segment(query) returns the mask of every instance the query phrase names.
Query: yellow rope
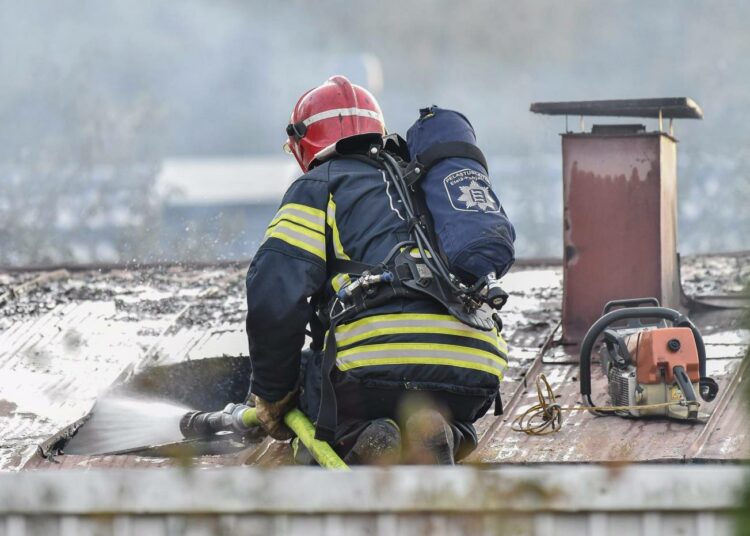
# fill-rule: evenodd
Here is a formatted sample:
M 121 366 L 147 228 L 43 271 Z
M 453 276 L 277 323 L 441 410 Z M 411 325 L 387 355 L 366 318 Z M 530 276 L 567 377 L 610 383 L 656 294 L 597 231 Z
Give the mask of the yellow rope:
M 639 410 L 661 408 L 680 404 L 673 402 L 658 403 L 635 406 L 580 406 L 562 407 L 556 401 L 556 397 L 544 373 L 537 375 L 536 382 L 538 404 L 533 405 L 515 418 L 512 423 L 512 430 L 530 435 L 545 435 L 558 432 L 562 425 L 562 411 L 588 410 L 605 411 L 616 411 Z

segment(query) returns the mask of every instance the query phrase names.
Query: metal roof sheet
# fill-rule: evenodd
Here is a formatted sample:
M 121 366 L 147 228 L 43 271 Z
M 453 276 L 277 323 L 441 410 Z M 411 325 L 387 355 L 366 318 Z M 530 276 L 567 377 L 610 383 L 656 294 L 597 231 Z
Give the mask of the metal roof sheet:
M 244 333 L 244 266 L 170 267 L 69 271 L 49 279 L 48 272 L 4 272 L 0 278 L 7 288 L 25 289 L 11 295 L 0 308 L 0 433 L 2 444 L 0 471 L 25 467 L 130 467 L 172 465 L 176 460 L 131 455 L 102 457 L 62 456 L 51 462 L 37 455 L 37 447 L 51 442 L 73 428 L 89 412 L 97 396 L 114 381 L 157 365 L 179 364 L 185 361 L 246 353 Z M 509 430 L 512 417 L 530 403 L 534 395 L 525 385 L 541 370 L 549 376 L 563 404 L 578 404 L 577 366 L 574 357 L 556 347 L 541 356 L 540 348 L 560 318 L 561 274 L 560 266 L 519 264 L 503 281 L 512 298 L 503 313 L 506 336 L 511 346 L 510 367 L 501 388 L 507 414 L 500 419 L 488 414 L 477 423 L 481 444 L 470 460 L 485 463 L 549 463 L 611 461 L 722 460 L 747 459 L 749 442 L 746 404 L 738 392 L 740 364 L 748 345 L 750 332 L 742 328 L 737 312 L 710 310 L 693 317 L 706 337 L 710 370 L 722 386 L 723 397 L 706 407 L 715 411 L 706 427 L 662 421 L 631 421 L 614 417 L 596 418 L 583 411 L 570 413 L 561 433 L 545 438 L 529 437 Z M 684 285 L 691 294 L 701 290 L 704 278 L 711 278 L 710 292 L 736 291 L 738 274 L 750 256 L 738 257 L 692 257 L 683 261 Z M 194 462 L 203 466 L 254 463 L 273 465 L 288 460 L 287 445 L 268 440 L 231 455 L 206 456 Z

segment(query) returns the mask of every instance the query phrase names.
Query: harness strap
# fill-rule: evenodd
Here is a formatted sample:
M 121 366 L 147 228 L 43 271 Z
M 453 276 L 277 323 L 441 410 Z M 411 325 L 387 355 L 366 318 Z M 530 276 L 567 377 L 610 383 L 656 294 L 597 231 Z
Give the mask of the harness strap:
M 313 350 L 318 351 L 322 350 L 325 336 L 325 328 L 317 312 L 323 297 L 319 294 L 316 294 L 311 297 L 310 304 L 311 313 L 309 321 L 312 341 L 310 347 Z
M 321 394 L 320 405 L 315 426 L 315 439 L 333 444 L 335 440 L 335 433 L 337 426 L 337 416 L 338 412 L 337 403 L 337 398 L 331 377 L 336 360 L 337 348 L 336 350 L 335 330 L 340 320 L 337 318 L 331 322 L 327 336 L 323 358 L 321 365 L 322 371 Z
M 500 392 L 499 387 L 498 390 L 495 396 L 494 405 L 494 416 L 500 416 L 504 414 L 504 410 Z
M 340 259 L 337 258 L 329 260 L 329 269 L 333 273 L 361 275 L 366 271 L 370 271 L 375 267 L 372 265 L 354 260 Z
M 465 142 L 460 142 L 456 141 L 452 142 L 439 143 L 431 146 L 428 149 L 416 156 L 408 166 L 404 175 L 404 179 L 406 183 L 410 188 L 434 166 L 441 160 L 449 158 L 465 158 L 473 160 L 477 162 L 486 170 L 488 170 L 488 165 L 485 157 L 481 150 L 475 145 Z M 419 173 L 415 173 L 417 168 L 419 168 Z

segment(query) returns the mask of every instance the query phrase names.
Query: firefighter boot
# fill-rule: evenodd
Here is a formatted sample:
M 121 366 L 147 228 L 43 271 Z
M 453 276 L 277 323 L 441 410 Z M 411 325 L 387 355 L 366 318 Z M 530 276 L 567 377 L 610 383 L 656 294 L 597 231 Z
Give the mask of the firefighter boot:
M 433 409 L 421 409 L 409 416 L 405 424 L 406 446 L 406 463 L 420 464 L 454 465 L 455 436 L 448 423 L 441 413 Z
M 401 434 L 398 426 L 393 420 L 383 418 L 372 421 L 360 434 L 351 450 L 344 459 L 347 464 L 356 465 L 392 465 L 398 463 L 401 451 Z

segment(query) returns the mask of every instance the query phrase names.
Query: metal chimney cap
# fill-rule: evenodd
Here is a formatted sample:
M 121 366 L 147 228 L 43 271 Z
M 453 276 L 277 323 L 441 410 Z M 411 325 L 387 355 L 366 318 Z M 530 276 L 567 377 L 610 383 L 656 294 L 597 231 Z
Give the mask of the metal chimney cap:
M 587 101 L 548 102 L 532 103 L 530 107 L 531 112 L 548 115 L 595 116 L 628 117 L 641 117 L 658 118 L 661 113 L 661 118 L 703 119 L 703 113 L 699 105 L 689 97 L 678 97 L 676 98 L 655 98 Z

